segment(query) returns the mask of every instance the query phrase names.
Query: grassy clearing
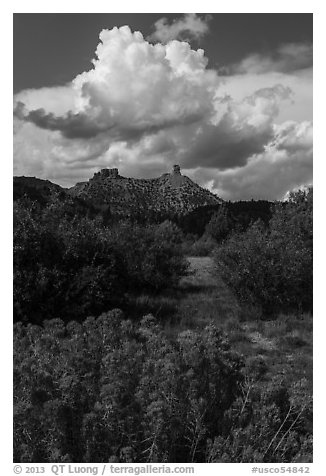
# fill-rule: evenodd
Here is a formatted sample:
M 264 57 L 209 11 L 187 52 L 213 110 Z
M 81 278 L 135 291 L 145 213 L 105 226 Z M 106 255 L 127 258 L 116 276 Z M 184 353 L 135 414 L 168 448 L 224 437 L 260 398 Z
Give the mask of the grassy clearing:
M 178 308 L 174 320 L 174 325 L 183 330 L 186 328 L 201 328 L 212 322 L 219 324 L 230 319 L 236 321 L 239 317 L 240 309 L 236 300 L 230 291 L 224 284 L 215 272 L 215 267 L 211 258 L 207 257 L 188 257 L 190 266 L 188 275 L 181 279 L 179 287 L 177 290 L 178 304 Z
M 155 296 L 144 294 L 131 299 L 129 305 L 129 316 L 131 311 L 137 316 L 151 313 L 160 320 L 167 335 L 172 337 L 181 331 L 188 329 L 201 329 L 212 323 L 226 333 L 234 350 L 243 355 L 249 375 L 253 375 L 263 382 L 274 380 L 287 382 L 289 385 L 302 379 L 307 379 L 310 390 L 312 386 L 312 316 L 308 314 L 279 315 L 277 319 L 269 320 L 258 319 L 254 311 L 241 309 L 235 297 L 223 282 L 219 276 L 212 259 L 208 257 L 189 257 L 189 270 L 187 275 L 181 279 L 178 287 Z
M 144 310 L 150 311 L 160 319 L 164 327 L 166 334 L 172 336 L 185 329 L 200 329 L 212 322 L 228 335 L 229 340 L 235 350 L 244 356 L 249 375 L 254 375 L 263 382 L 269 380 L 284 381 L 290 384 L 305 378 L 312 390 L 312 318 L 311 314 L 289 315 L 279 315 L 277 319 L 269 320 L 258 319 L 254 312 L 247 311 L 243 312 L 234 296 L 221 280 L 211 258 L 207 257 L 191 257 L 187 259 L 190 265 L 188 275 L 181 279 L 178 288 L 163 296 L 150 297 L 142 296 L 138 298 L 138 305 Z

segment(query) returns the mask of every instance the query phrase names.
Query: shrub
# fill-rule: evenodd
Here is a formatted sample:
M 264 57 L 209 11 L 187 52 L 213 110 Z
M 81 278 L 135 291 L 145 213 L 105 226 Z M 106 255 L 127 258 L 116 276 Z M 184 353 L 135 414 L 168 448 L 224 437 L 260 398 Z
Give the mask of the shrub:
M 67 214 L 66 209 L 61 202 L 54 202 L 44 208 L 27 201 L 17 201 L 14 210 L 14 316 L 16 320 L 23 320 L 38 323 L 47 318 L 80 319 L 92 314 L 96 315 L 122 303 L 125 292 L 140 290 L 157 291 L 165 287 L 174 285 L 186 269 L 186 264 L 172 240 L 171 235 L 153 226 L 144 226 L 122 223 L 114 226 L 106 225 L 97 217 L 93 219 L 84 216 Z
M 98 312 L 102 309 L 118 301 L 122 297 L 121 280 L 121 261 L 104 231 L 99 220 L 91 220 L 85 217 L 68 218 L 60 214 L 60 203 L 57 208 L 53 205 L 43 211 L 33 204 L 25 206 L 18 202 L 15 207 L 14 246 L 14 316 L 16 320 L 21 319 L 34 322 L 40 322 L 45 318 L 58 317 L 74 319 L 80 316 Z
M 312 191 L 293 193 L 287 203 L 277 205 L 268 229 L 261 222 L 257 222 L 245 232 L 235 234 L 217 249 L 215 253 L 215 259 L 227 284 L 234 290 L 242 302 L 259 306 L 264 314 L 270 314 L 278 311 L 299 310 L 312 310 Z
M 175 286 L 181 275 L 186 273 L 187 264 L 182 256 L 178 247 L 173 239 L 173 230 L 153 225 L 142 226 L 125 222 L 117 225 L 110 231 L 110 235 L 115 248 L 122 259 L 125 279 L 124 282 L 125 288 L 130 292 L 142 292 L 147 290 L 156 292 L 167 287 Z
M 249 361 L 247 367 L 230 348 L 223 335 L 212 324 L 199 332 L 185 331 L 169 340 L 151 315 L 145 316 L 139 325 L 124 319 L 121 311 L 113 310 L 96 318 L 87 318 L 82 324 L 72 321 L 67 324 L 58 319 L 43 322 L 43 327 L 30 324 L 26 326 L 19 322 L 14 325 L 14 462 L 39 462 L 227 462 L 310 462 L 312 453 L 311 442 L 312 422 L 311 403 L 307 382 L 303 379 L 290 387 L 288 383 L 273 381 L 260 386 L 252 380 L 252 370 L 261 379 L 266 369 L 261 358 Z
M 71 322 L 66 325 L 60 320 L 44 321 L 44 327 L 16 324 L 14 330 L 14 385 L 15 405 L 14 428 L 14 461 L 19 462 L 98 462 L 112 460 L 123 462 L 205 461 L 206 438 L 214 438 L 222 433 L 224 415 L 240 393 L 241 361 L 230 349 L 220 332 L 211 325 L 199 333 L 186 331 L 172 341 L 168 341 L 152 316 L 146 316 L 139 326 L 123 319 L 121 311 L 115 310 L 96 318 L 88 318 L 83 323 Z
M 206 225 L 205 229 L 205 233 L 212 237 L 215 241 L 220 242 L 226 238 L 234 227 L 234 220 L 231 216 L 229 208 L 223 203 L 218 209 L 218 211 L 214 213 L 208 224 Z
M 251 380 L 246 380 L 243 389 L 243 393 L 227 412 L 229 416 L 229 423 L 226 427 L 226 434 L 208 441 L 207 450 L 207 462 L 234 462 L 238 463 L 259 462 L 277 463 L 294 462 L 312 462 L 312 437 L 311 433 L 312 417 L 312 400 L 305 386 L 306 382 L 303 380 L 289 389 L 287 385 L 281 382 L 273 382 L 265 388 L 257 387 Z
M 209 235 L 206 234 L 199 238 L 193 237 L 184 241 L 181 246 L 181 250 L 184 255 L 189 256 L 196 256 L 200 257 L 209 256 L 214 249 L 216 248 L 217 244 L 215 240 Z
M 173 246 L 177 246 L 181 244 L 183 240 L 183 234 L 180 228 L 174 223 L 168 220 L 166 220 L 161 223 L 155 228 L 155 236 L 160 240 L 169 244 Z

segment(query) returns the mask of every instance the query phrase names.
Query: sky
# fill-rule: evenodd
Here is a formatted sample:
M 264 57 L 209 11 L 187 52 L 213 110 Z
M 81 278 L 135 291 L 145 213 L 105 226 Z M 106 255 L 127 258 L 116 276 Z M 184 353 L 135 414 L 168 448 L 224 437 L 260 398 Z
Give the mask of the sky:
M 312 183 L 312 14 L 84 14 L 30 14 L 14 14 L 14 175 L 38 176 L 69 188 L 78 181 L 88 180 L 100 168 L 117 166 L 121 175 L 142 178 L 156 177 L 171 170 L 174 164 L 180 164 L 183 174 L 227 200 L 252 199 L 281 199 L 289 191 Z

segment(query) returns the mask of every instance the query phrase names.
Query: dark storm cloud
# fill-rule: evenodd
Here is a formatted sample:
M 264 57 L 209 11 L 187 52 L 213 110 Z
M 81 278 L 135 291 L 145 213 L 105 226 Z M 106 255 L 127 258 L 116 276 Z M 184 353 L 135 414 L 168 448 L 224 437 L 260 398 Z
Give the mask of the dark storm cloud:
M 73 113 L 70 111 L 66 114 L 62 116 L 57 116 L 52 113 L 48 113 L 42 108 L 30 111 L 27 111 L 24 103 L 19 100 L 14 108 L 14 116 L 22 121 L 30 122 L 42 129 L 61 132 L 62 136 L 68 139 L 91 139 L 104 133 L 114 140 L 125 140 L 133 142 L 138 140 L 144 135 L 149 135 L 181 124 L 186 125 L 196 123 L 202 119 L 201 114 L 192 113 L 184 117 L 168 120 L 162 120 L 157 124 L 137 124 L 133 126 L 113 124 L 109 124 L 107 116 L 103 122 L 100 117 L 92 117 L 90 113 Z
M 288 191 L 312 183 L 313 173 L 313 143 L 312 138 L 313 130 L 311 121 L 298 122 L 289 121 L 279 125 L 274 125 L 274 136 L 261 153 L 255 154 L 250 157 L 245 166 L 224 169 L 203 167 L 194 169 L 191 176 L 198 182 L 209 187 L 225 200 L 256 199 L 282 199 Z
M 48 113 L 42 108 L 26 112 L 25 105 L 19 101 L 14 109 L 14 115 L 19 119 L 30 122 L 43 129 L 61 132 L 63 136 L 70 139 L 79 138 L 87 139 L 95 137 L 102 132 L 107 131 L 115 126 L 109 126 L 105 124 L 102 125 L 96 122 L 85 113 L 72 113 L 70 110 L 65 116 L 56 116 L 52 113 Z
M 184 154 L 184 158 L 178 160 L 189 168 L 196 167 L 200 162 L 200 166 L 210 168 L 229 169 L 244 166 L 252 155 L 262 152 L 265 146 L 273 136 L 273 131 L 271 127 L 265 129 L 258 133 L 254 127 L 249 125 L 243 129 L 238 130 L 234 129 L 230 129 L 228 120 L 222 120 L 219 126 L 208 125 L 204 127 L 202 132 L 196 139 L 189 151 Z
M 185 163 L 189 168 L 198 166 L 211 168 L 228 169 L 244 166 L 252 155 L 263 152 L 266 146 L 274 137 L 274 131 L 273 122 L 279 111 L 279 102 L 291 98 L 291 90 L 278 84 L 271 88 L 262 88 L 238 103 L 227 97 L 220 101 L 221 106 L 227 104 L 227 109 L 218 124 L 202 124 L 199 133 L 195 134 L 189 148 L 185 153 L 181 163 Z

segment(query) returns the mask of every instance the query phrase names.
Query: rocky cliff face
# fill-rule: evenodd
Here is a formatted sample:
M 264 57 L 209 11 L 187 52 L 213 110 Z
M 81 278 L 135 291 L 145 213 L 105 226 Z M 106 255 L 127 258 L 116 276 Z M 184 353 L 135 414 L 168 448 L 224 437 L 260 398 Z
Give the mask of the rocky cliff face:
M 86 200 L 103 209 L 109 209 L 111 213 L 128 217 L 136 213 L 153 214 L 157 213 L 183 215 L 199 207 L 219 204 L 223 201 L 212 193 L 196 184 L 189 178 L 181 174 L 180 167 L 175 165 L 171 173 L 167 173 L 158 178 L 150 179 L 144 179 L 126 178 L 119 175 L 118 169 L 103 169 L 97 173 L 87 182 L 80 182 L 68 190 L 71 195 Z

